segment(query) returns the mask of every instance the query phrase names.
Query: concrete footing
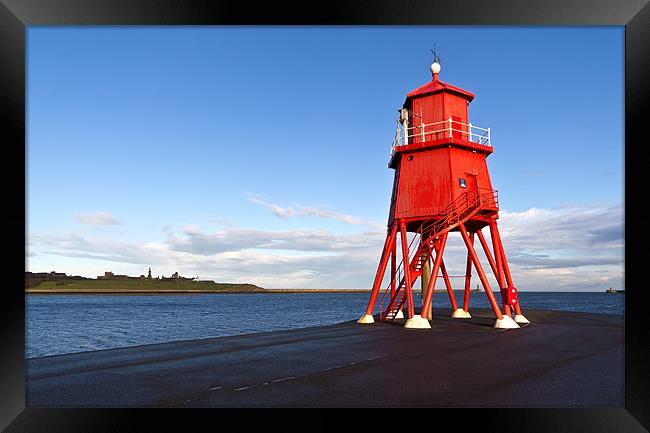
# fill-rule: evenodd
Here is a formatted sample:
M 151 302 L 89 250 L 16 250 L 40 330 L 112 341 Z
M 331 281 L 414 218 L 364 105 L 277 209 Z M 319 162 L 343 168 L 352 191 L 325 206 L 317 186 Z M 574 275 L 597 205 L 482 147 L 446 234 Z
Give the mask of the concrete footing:
M 429 321 L 418 314 L 416 314 L 411 318 L 406 321 L 404 328 L 415 329 L 430 329 L 431 327 Z
M 374 322 L 374 318 L 373 316 L 369 314 L 364 314 L 357 322 L 357 323 L 362 324 L 373 324 Z
M 520 327 L 510 316 L 504 315 L 502 319 L 497 319 L 494 326 L 495 328 L 506 329 L 511 329 L 520 328 Z
M 531 322 L 523 315 L 515 315 L 514 320 L 516 323 L 523 324 L 528 324 Z
M 405 317 L 402 310 L 400 310 L 396 313 L 395 318 L 396 319 L 403 319 Z
M 471 316 L 469 312 L 467 312 L 460 308 L 458 308 L 453 312 L 451 317 L 453 318 L 462 319 L 467 319 L 471 318 Z

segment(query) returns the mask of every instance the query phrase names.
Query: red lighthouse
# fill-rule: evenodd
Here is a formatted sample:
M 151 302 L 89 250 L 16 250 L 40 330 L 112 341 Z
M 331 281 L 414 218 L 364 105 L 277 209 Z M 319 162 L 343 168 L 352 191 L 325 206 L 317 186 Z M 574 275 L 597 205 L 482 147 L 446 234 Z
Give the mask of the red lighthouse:
M 428 321 L 436 280 L 441 272 L 451 302 L 453 318 L 472 318 L 468 310 L 472 269 L 476 270 L 496 319 L 495 328 L 517 328 L 519 323 L 530 323 L 522 314 L 497 225 L 499 205 L 497 191 L 493 189 L 485 159 L 493 152 L 489 128 L 474 126 L 468 119 L 468 105 L 475 98 L 472 93 L 439 80 L 440 65 L 434 53 L 434 62 L 431 66 L 432 81 L 407 94 L 397 125 L 397 130 L 390 153 L 389 167 L 395 170 L 394 182 L 389 214 L 387 235 L 375 277 L 366 313 L 358 323 L 374 323 L 373 311 L 381 291 L 383 278 L 390 260 L 390 279 L 379 299 L 379 318 L 383 321 L 393 321 L 404 317 L 403 309 L 407 312 L 406 328 L 431 328 Z M 462 309 L 457 304 L 443 257 L 450 232 L 459 232 L 467 251 L 466 271 L 464 276 L 464 296 Z M 495 297 L 474 245 L 477 237 L 498 283 L 500 294 L 500 301 Z M 413 287 L 418 277 L 422 278 L 422 306 L 420 314 L 416 314 L 413 297 Z M 490 232 L 492 252 L 482 232 L 487 226 Z M 402 260 L 397 264 L 398 238 Z

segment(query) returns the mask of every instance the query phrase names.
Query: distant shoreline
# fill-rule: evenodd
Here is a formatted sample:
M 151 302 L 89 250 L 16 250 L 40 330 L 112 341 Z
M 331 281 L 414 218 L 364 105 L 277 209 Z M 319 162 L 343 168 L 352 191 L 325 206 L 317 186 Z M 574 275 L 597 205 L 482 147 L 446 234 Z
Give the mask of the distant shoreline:
M 25 293 L 29 295 L 141 295 L 151 294 L 156 295 L 226 294 L 239 294 L 243 293 L 256 294 L 322 293 L 370 293 L 371 289 L 355 288 L 265 288 L 249 283 L 220 283 L 210 280 L 196 280 L 180 277 L 176 274 L 171 278 L 130 277 L 125 275 L 114 275 L 107 272 L 106 276 L 93 279 L 53 272 L 49 273 L 36 273 L 26 272 Z
M 370 293 L 371 289 L 266 289 L 251 291 L 221 290 L 131 290 L 127 289 L 123 290 L 100 290 L 96 289 L 88 290 L 81 289 L 77 290 L 69 289 L 54 290 L 50 289 L 38 289 L 30 288 L 25 290 L 25 294 L 36 295 L 58 295 L 62 294 L 69 295 L 83 295 L 87 294 L 100 295 L 123 295 L 164 294 L 174 295 L 191 294 L 278 294 L 301 293 Z
M 286 294 L 315 293 L 365 293 L 370 294 L 371 289 L 261 289 L 248 291 L 242 290 L 232 290 L 224 289 L 208 290 L 204 289 L 190 290 L 177 289 L 175 290 L 155 289 L 149 290 L 109 289 L 105 290 L 97 289 L 45 289 L 25 288 L 25 295 L 189 295 L 212 294 L 263 294 L 261 295 Z M 605 293 L 598 291 L 577 291 L 569 293 Z M 531 293 L 557 293 L 552 291 L 531 291 Z M 465 290 L 453 290 L 454 294 L 462 294 Z M 446 294 L 446 290 L 436 290 L 436 294 Z M 412 290 L 414 294 L 421 295 L 421 290 Z M 480 295 L 485 292 L 470 292 L 475 295 Z M 624 294 L 624 290 L 617 293 Z

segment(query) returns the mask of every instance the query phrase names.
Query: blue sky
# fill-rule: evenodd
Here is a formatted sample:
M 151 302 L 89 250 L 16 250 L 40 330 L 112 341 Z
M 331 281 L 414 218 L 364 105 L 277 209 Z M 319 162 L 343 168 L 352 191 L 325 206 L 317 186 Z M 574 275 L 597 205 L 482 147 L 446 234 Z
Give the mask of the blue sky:
M 224 281 L 252 282 L 267 287 L 370 287 L 381 250 L 394 172 L 386 166 L 398 108 L 409 91 L 430 81 L 431 47 L 435 41 L 443 60 L 440 79 L 473 92 L 477 96 L 470 106 L 471 122 L 491 129 L 494 154 L 487 159 L 494 187 L 500 192 L 502 234 L 519 290 L 594 290 L 623 286 L 624 27 L 32 27 L 28 28 L 27 269 L 93 276 L 109 271 L 139 275 L 151 265 L 154 275 L 174 273 Z M 462 253 L 450 243 L 450 256 Z

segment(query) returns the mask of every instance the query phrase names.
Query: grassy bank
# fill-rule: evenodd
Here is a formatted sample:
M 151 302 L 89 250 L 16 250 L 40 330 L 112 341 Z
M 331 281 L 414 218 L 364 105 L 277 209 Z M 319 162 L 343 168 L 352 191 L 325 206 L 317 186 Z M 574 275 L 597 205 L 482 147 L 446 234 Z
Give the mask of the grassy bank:
M 265 289 L 264 292 L 267 293 L 369 293 L 371 289 Z
M 26 293 L 33 294 L 51 294 L 98 293 L 109 294 L 132 293 L 263 293 L 264 289 L 252 284 L 218 283 L 210 281 L 169 281 L 140 279 L 136 280 L 68 280 L 64 279 L 55 281 L 44 281 L 32 288 L 26 288 Z
M 26 288 L 26 293 L 31 294 L 145 294 L 149 293 L 156 294 L 228 293 L 264 293 L 271 294 L 294 293 L 350 293 L 369 292 L 369 289 L 265 289 L 252 284 L 218 283 L 211 281 L 165 281 L 154 279 L 122 280 L 118 279 L 102 280 L 95 280 L 64 279 L 51 281 L 42 281 L 34 287 Z

